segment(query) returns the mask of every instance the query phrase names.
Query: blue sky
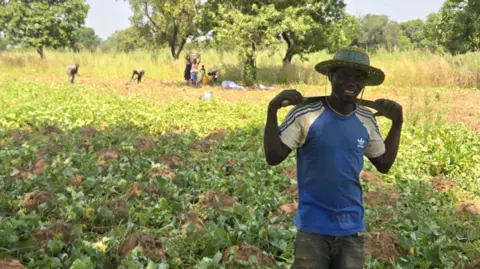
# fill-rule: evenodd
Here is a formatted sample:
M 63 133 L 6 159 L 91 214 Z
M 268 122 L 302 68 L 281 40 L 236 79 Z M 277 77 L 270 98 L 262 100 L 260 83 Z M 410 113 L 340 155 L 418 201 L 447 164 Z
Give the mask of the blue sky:
M 379 14 L 386 14 L 393 20 L 401 22 L 419 18 L 424 20 L 428 14 L 439 10 L 445 0 L 346 0 L 347 6 L 347 10 L 350 14 L 357 15 L 364 15 L 368 13 Z M 129 18 L 131 18 L 132 12 L 127 2 L 120 0 L 86 0 L 90 7 L 86 22 L 86 26 L 94 28 L 97 34 L 101 37 L 105 39 L 111 34 L 117 30 L 121 30 L 127 28 L 130 24 Z

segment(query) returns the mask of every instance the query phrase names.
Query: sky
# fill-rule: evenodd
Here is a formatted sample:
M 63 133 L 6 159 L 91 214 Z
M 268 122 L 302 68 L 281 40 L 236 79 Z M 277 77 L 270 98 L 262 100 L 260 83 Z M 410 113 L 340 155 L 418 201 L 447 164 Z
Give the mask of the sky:
M 389 16 L 393 20 L 400 22 L 407 21 L 413 19 L 424 19 L 431 13 L 439 10 L 445 0 L 346 0 L 347 6 L 347 12 L 353 15 L 364 15 L 369 13 L 378 14 L 384 14 Z M 85 0 L 91 6 L 86 21 L 86 27 L 92 27 L 101 38 L 105 39 L 117 30 L 121 30 L 129 27 L 130 23 L 129 19 L 132 15 L 132 11 L 127 2 L 120 0 Z

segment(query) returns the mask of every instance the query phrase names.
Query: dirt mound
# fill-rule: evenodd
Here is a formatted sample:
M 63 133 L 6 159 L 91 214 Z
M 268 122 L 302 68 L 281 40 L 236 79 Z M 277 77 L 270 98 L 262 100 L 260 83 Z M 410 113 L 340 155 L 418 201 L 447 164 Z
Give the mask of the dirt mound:
M 140 197 L 143 192 L 148 192 L 149 196 L 152 197 L 153 193 L 155 193 L 158 189 L 156 185 L 152 184 L 147 184 L 140 182 L 136 182 L 130 188 L 125 191 L 125 196 L 129 198 L 135 198 Z
M 378 185 L 382 185 L 383 184 L 380 178 L 375 175 L 374 173 L 367 171 L 362 170 L 359 177 L 360 177 L 360 179 L 366 182 Z
M 145 151 L 150 151 L 154 150 L 156 146 L 156 142 L 154 140 L 150 139 L 137 139 L 137 140 L 135 143 L 135 147 L 140 150 Z
M 263 251 L 256 247 L 245 243 L 238 246 L 231 247 L 225 250 L 222 261 L 224 264 L 229 263 L 232 261 L 241 261 L 248 262 L 251 256 L 255 256 L 261 266 L 274 267 L 275 263 L 269 256 L 263 253 Z
M 78 140 L 78 141 L 77 145 L 80 150 L 84 150 L 84 151 L 88 152 L 92 151 L 94 147 L 93 148 L 93 143 L 91 139 L 89 138 L 85 138 Z
M 25 269 L 25 267 L 17 260 L 12 259 L 9 259 L 5 260 L 0 260 L 0 268 L 3 269 Z
M 89 137 L 92 136 L 98 132 L 97 129 L 92 126 L 83 126 L 80 130 L 80 134 L 85 137 Z
M 27 211 L 32 211 L 37 209 L 39 205 L 46 203 L 48 207 L 52 207 L 52 199 L 53 195 L 50 192 L 42 190 L 35 190 L 35 191 L 25 194 L 23 198 L 24 204 L 25 207 Z
M 226 134 L 225 130 L 218 130 L 213 132 L 201 140 L 195 142 L 190 145 L 191 150 L 203 153 L 209 152 L 215 142 L 220 142 L 224 140 Z
M 282 191 L 281 194 L 284 196 L 288 196 L 293 198 L 298 199 L 298 187 L 296 184 Z
M 456 206 L 456 212 L 459 213 L 467 213 L 475 215 L 480 215 L 480 200 L 476 200 L 472 201 L 465 201 L 461 203 Z
M 159 158 L 158 162 L 166 164 L 169 168 L 173 169 L 177 169 L 179 166 L 180 162 L 182 159 L 179 155 L 175 154 L 170 154 L 172 155 L 167 155 L 160 158 Z
M 62 132 L 59 128 L 53 125 L 48 125 L 44 127 L 43 126 L 41 133 L 44 135 L 48 135 L 56 133 L 57 134 L 61 134 Z
M 472 263 L 468 263 L 466 266 L 466 269 L 480 269 L 480 258 L 475 259 L 477 260 L 472 261 Z
M 31 139 L 31 137 L 29 134 L 20 132 L 19 131 L 15 131 L 11 133 L 11 138 L 15 145 L 20 146 L 25 142 Z
M 54 142 L 50 141 L 45 147 L 45 148 L 41 150 L 37 153 L 37 157 L 41 157 L 47 154 L 57 154 L 57 153 L 62 151 L 63 150 L 63 146 L 60 145 L 56 142 Z
M 149 172 L 147 175 L 148 178 L 155 178 L 159 176 L 164 177 L 172 181 L 174 181 L 176 180 L 176 176 L 173 172 L 159 168 L 158 168 Z
M 189 223 L 193 222 L 195 225 L 196 229 L 200 229 L 204 227 L 206 227 L 205 226 L 202 219 L 200 218 L 198 213 L 193 211 L 191 211 L 184 214 L 184 219 L 181 223 L 181 231 L 184 235 L 185 234 L 187 233 L 186 229 L 189 224 Z
M 81 186 L 81 185 L 83 181 L 82 177 L 80 176 L 75 176 L 71 177 L 71 178 L 69 182 L 69 185 L 77 186 Z
M 100 157 L 99 157 L 101 161 L 105 161 L 106 162 L 117 159 L 121 156 L 121 152 L 119 150 L 113 149 L 108 149 L 104 151 L 100 154 Z
M 438 176 L 431 179 L 430 182 L 433 186 L 435 192 L 447 192 L 457 187 L 457 184 L 451 180 L 440 176 Z
M 160 238 L 143 234 L 138 233 L 134 234 L 128 236 L 122 243 L 119 249 L 119 254 L 122 259 L 128 256 L 132 251 L 134 249 L 138 246 L 140 246 L 144 255 L 150 259 L 155 262 L 159 262 L 164 259 L 166 259 L 165 251 L 164 250 Z
M 208 208 L 212 207 L 218 210 L 219 209 L 225 209 L 233 206 L 233 205 L 238 202 L 233 198 L 224 194 L 218 192 L 210 191 L 209 191 L 201 198 L 198 204 L 202 207 L 204 207 Z
M 121 199 L 117 199 L 119 200 L 107 200 L 97 204 L 97 208 L 104 207 L 108 208 L 112 213 L 118 217 L 123 217 L 128 215 L 128 206 L 126 201 Z
M 291 165 L 293 166 L 290 166 L 283 170 L 282 173 L 290 178 L 292 178 L 292 179 L 297 177 L 297 170 L 295 165 Z
M 72 230 L 67 224 L 61 223 L 56 223 L 48 227 L 39 227 L 34 230 L 32 234 L 32 238 L 36 245 L 42 248 L 47 248 L 49 240 L 56 238 L 60 239 L 63 243 L 71 243 L 75 241 L 75 237 L 72 232 Z
M 283 211 L 281 212 L 287 216 L 295 216 L 296 212 L 297 212 L 297 208 L 298 204 L 296 203 L 287 203 L 280 206 L 280 210 Z
M 392 189 L 382 189 L 374 191 L 368 192 L 364 196 L 363 200 L 366 205 L 370 207 L 388 206 L 392 206 L 392 207 L 396 206 L 396 203 L 401 200 L 401 196 L 400 195 L 396 190 Z
M 384 262 L 397 261 L 399 258 L 408 254 L 408 251 L 404 249 L 399 245 L 397 235 L 392 232 L 372 232 L 365 234 L 365 255 Z
M 40 158 L 42 159 L 38 159 L 35 163 L 30 165 L 28 169 L 30 172 L 36 175 L 42 175 L 45 171 L 45 165 L 47 164 L 47 160 L 44 158 Z

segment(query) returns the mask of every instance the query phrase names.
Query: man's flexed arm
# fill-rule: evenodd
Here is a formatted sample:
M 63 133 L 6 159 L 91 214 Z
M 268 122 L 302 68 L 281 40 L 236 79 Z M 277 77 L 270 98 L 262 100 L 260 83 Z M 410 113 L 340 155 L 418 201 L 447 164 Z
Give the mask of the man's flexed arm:
M 269 165 L 277 165 L 281 163 L 288 156 L 292 150 L 291 148 L 283 143 L 280 136 L 280 132 L 278 124 L 277 112 L 281 107 L 282 101 L 287 100 L 292 104 L 296 105 L 302 102 L 303 98 L 299 92 L 295 90 L 284 90 L 273 99 L 269 102 L 267 113 L 267 119 L 265 127 L 264 136 L 264 149 L 266 157 L 266 160 Z
M 400 140 L 403 123 L 403 110 L 401 105 L 393 101 L 385 99 L 380 99 L 375 101 L 381 104 L 385 108 L 380 111 L 374 115 L 382 115 L 392 120 L 392 125 L 387 137 L 384 142 L 385 146 L 385 150 L 384 154 L 374 158 L 368 158 L 380 173 L 387 173 L 393 165 L 396 159 L 400 143 Z

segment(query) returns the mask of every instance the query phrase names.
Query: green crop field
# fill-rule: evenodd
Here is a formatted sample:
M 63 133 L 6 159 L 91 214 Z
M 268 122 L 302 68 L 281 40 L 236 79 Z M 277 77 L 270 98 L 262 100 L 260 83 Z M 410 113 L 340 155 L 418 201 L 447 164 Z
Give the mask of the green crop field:
M 74 269 L 107 268 L 288 268 L 293 261 L 295 230 L 293 219 L 297 200 L 294 153 L 281 165 L 274 167 L 267 165 L 262 148 L 267 101 L 286 86 L 265 74 L 264 81 L 278 86 L 276 91 L 223 91 L 217 87 L 191 89 L 182 84 L 182 62 L 154 61 L 132 55 L 103 55 L 94 63 L 95 54 L 73 55 L 80 60 L 80 76 L 76 85 L 67 84 L 64 66 L 72 61 L 72 54 L 50 53 L 42 63 L 29 53 L 3 54 L 1 58 L 2 73 L 0 79 L 0 257 L 19 261 L 27 268 L 70 268 Z M 406 119 L 397 160 L 388 175 L 381 175 L 366 161 L 362 181 L 368 233 L 366 237 L 367 268 L 480 268 L 480 135 L 477 130 L 478 116 L 476 109 L 478 74 L 471 66 L 477 66 L 479 53 L 452 59 L 417 53 L 385 54 L 374 56 L 373 61 L 386 68 L 389 83 L 378 89 L 367 89 L 366 98 L 385 96 L 398 101 L 405 107 Z M 323 93 L 324 78 L 311 72 L 299 71 L 292 76 L 309 84 L 295 85 L 306 94 Z M 139 58 L 148 67 L 146 83 L 125 88 L 129 70 Z M 378 118 L 383 137 L 388 132 L 390 121 Z M 327 56 L 315 55 L 312 60 L 293 68 L 310 68 L 313 62 Z M 199 96 L 209 89 L 215 94 L 212 100 L 199 100 Z M 215 63 L 224 67 L 236 59 L 223 60 L 212 55 Z M 438 68 L 436 73 L 428 69 L 435 63 Z M 286 115 L 287 108 L 281 111 L 280 120 Z M 266 53 L 263 64 L 268 65 Z

